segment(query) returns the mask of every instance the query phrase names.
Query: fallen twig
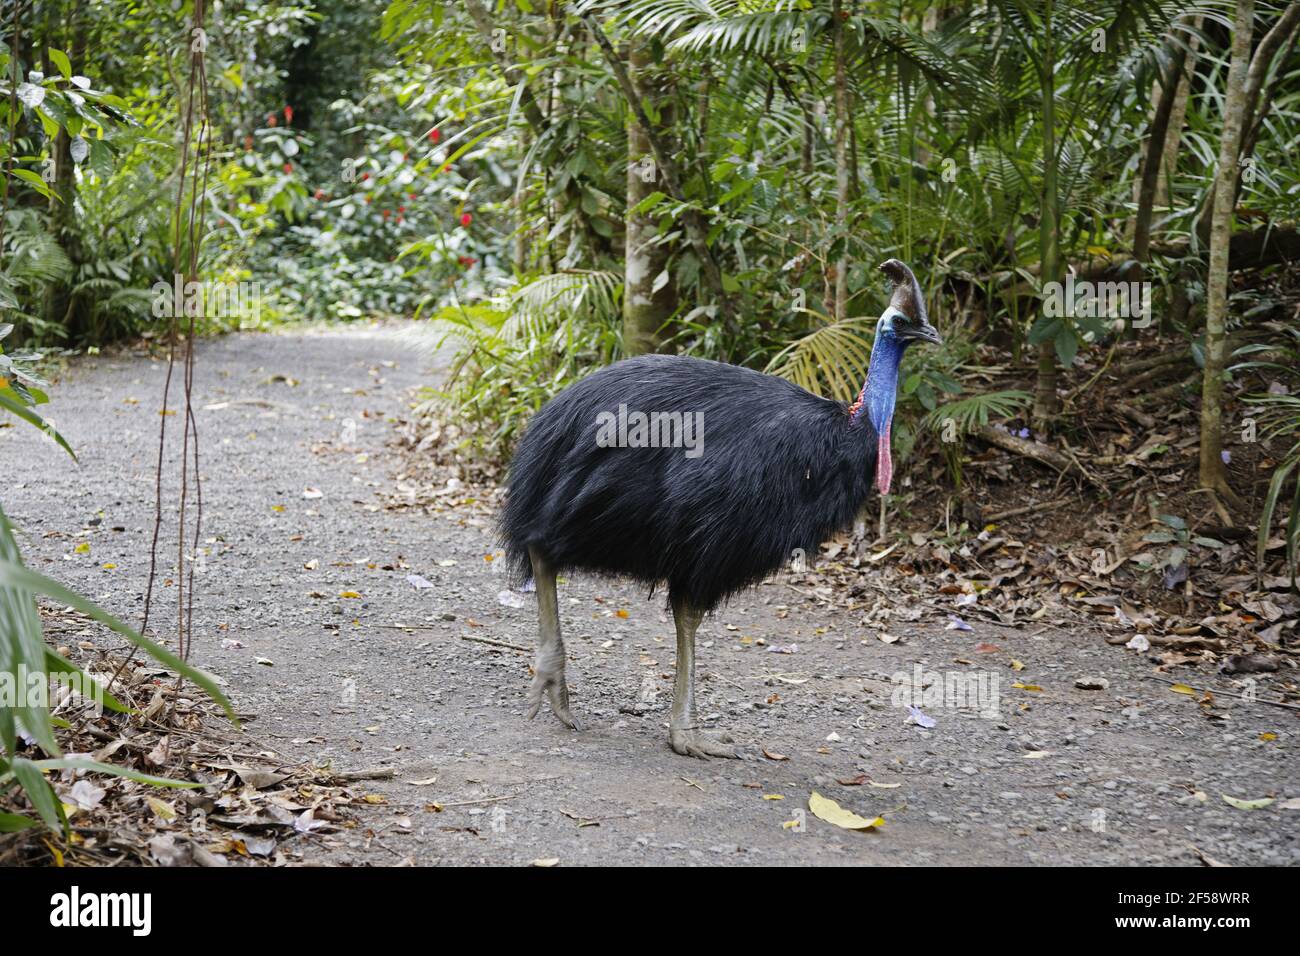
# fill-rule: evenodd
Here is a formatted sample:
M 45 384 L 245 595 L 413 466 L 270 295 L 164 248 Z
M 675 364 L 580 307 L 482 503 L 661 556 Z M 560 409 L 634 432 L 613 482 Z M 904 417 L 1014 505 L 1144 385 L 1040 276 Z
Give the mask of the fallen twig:
M 987 425 L 976 430 L 974 434 L 984 442 L 1007 451 L 1036 460 L 1053 468 L 1059 472 L 1065 473 L 1076 467 L 1074 462 L 1060 452 L 1040 442 L 1015 436 L 1009 432 Z
M 355 771 L 340 771 L 329 774 L 325 779 L 329 784 L 337 784 L 367 780 L 393 779 L 396 775 L 396 768 L 371 768 Z
M 1192 685 L 1185 682 L 1164 678 L 1158 675 L 1146 675 L 1151 679 L 1172 685 L 1181 685 L 1202 692 L 1242 700 L 1247 702 L 1265 704 L 1300 711 L 1300 704 L 1294 704 L 1287 702 L 1270 700 L 1259 697 L 1249 697 L 1227 691 Z
M 530 653 L 535 649 L 520 645 L 495 639 L 462 634 L 460 638 L 464 640 Z
M 1069 498 L 1062 498 L 1045 503 L 1032 504 L 1011 509 L 991 515 L 983 519 L 987 524 L 1030 513 L 1039 513 L 1057 509 L 1070 503 L 1075 499 Z

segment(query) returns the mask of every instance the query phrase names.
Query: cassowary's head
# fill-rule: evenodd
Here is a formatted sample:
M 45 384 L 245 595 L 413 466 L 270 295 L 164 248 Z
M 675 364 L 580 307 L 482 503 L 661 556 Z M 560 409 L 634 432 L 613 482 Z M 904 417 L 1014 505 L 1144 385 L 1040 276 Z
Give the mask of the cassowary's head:
M 941 340 L 938 331 L 929 323 L 924 299 L 914 274 L 904 263 L 897 259 L 889 259 L 880 266 L 880 270 L 885 274 L 892 284 L 892 292 L 888 307 L 881 318 L 880 332 L 890 334 L 905 346 L 911 342 L 919 340 L 939 344 Z
M 876 485 L 882 495 L 889 493 L 892 480 L 892 460 L 890 450 L 890 435 L 896 399 L 899 366 L 905 349 L 913 341 L 923 341 L 938 344 L 941 340 L 938 331 L 929 323 L 923 296 L 916 278 L 908 267 L 898 259 L 889 259 L 879 267 L 892 283 L 891 298 L 877 325 L 867 379 L 858 400 L 849 410 L 854 422 L 865 414 L 874 428 L 877 440 Z

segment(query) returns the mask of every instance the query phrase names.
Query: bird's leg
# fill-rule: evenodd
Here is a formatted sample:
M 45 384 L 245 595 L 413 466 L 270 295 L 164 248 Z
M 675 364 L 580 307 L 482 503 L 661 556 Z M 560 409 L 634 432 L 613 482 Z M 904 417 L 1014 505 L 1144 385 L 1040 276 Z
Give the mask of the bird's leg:
M 701 758 L 714 757 L 737 758 L 737 754 L 729 738 L 709 735 L 698 728 L 694 696 L 695 665 L 694 654 L 695 633 L 704 614 L 675 596 L 672 600 L 677 639 L 676 673 L 669 736 L 670 746 L 677 753 Z
M 572 729 L 579 729 L 570 713 L 565 673 L 565 652 L 560 630 L 555 572 L 540 556 L 535 549 L 530 549 L 530 559 L 535 583 L 539 618 L 539 638 L 536 650 L 533 681 L 528 692 L 528 719 L 534 718 L 539 711 L 544 695 L 548 699 L 552 710 L 562 723 Z

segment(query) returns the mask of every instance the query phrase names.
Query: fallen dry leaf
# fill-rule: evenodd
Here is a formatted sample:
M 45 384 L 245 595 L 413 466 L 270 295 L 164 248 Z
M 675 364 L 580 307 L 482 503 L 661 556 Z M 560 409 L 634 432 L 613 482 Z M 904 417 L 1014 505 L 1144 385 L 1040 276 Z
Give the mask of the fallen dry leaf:
M 844 808 L 835 801 L 824 797 L 815 791 L 809 796 L 808 807 L 814 815 L 826 822 L 843 829 L 862 831 L 872 830 L 884 825 L 884 819 L 878 816 L 873 819 L 866 818 Z

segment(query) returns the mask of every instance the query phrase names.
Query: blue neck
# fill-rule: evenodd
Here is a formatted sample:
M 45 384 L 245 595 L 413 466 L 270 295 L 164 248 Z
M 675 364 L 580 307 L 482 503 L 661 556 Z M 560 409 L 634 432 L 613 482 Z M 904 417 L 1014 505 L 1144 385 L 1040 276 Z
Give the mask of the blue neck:
M 855 416 L 855 420 L 865 413 L 879 435 L 883 435 L 893 417 L 896 399 L 898 372 L 905 346 L 894 334 L 888 317 L 884 317 L 877 325 L 874 345 L 870 359 L 867 378 L 863 388 L 862 404 Z

